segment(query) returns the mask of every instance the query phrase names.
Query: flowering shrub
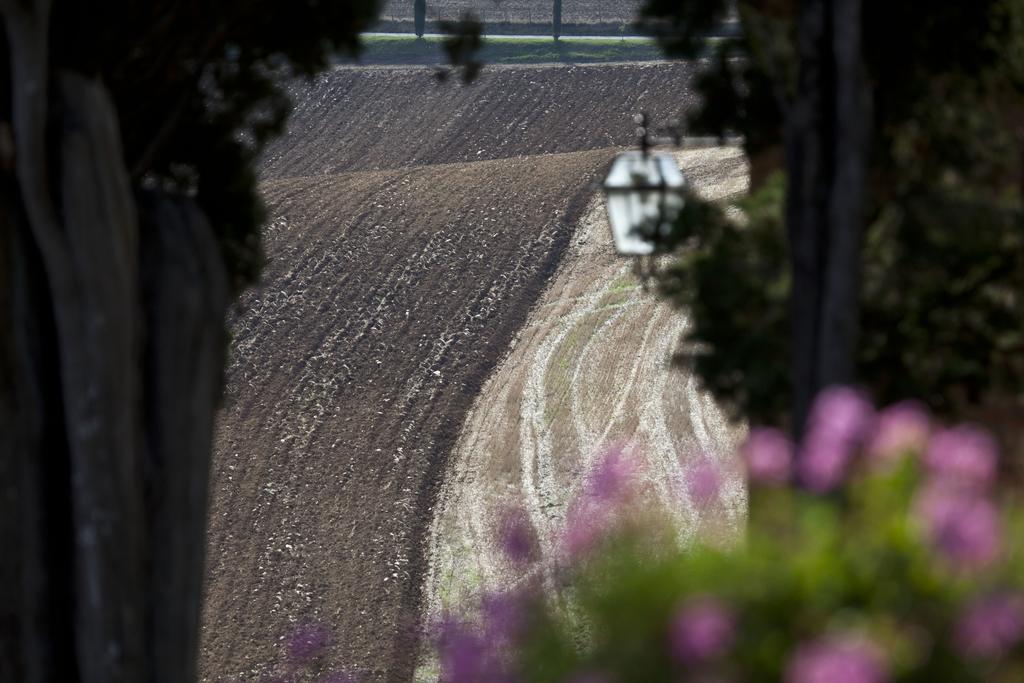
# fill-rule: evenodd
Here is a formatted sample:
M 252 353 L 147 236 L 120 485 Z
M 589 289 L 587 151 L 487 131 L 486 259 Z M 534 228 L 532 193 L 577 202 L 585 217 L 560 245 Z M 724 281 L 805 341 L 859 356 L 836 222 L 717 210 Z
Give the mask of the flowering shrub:
M 913 402 L 876 411 L 857 391 L 837 387 L 819 397 L 803 442 L 796 446 L 778 429 L 753 429 L 742 451 L 751 485 L 749 526 L 744 540 L 728 545 L 711 538 L 683 548 L 668 524 L 636 512 L 638 471 L 618 450 L 603 457 L 569 511 L 559 557 L 540 560 L 527 516 L 512 511 L 502 522 L 498 540 L 508 548 L 511 566 L 529 579 L 502 593 L 486 595 L 471 614 L 445 617 L 434 633 L 442 682 L 613 683 L 624 681 L 784 681 L 788 683 L 880 683 L 900 681 L 1024 681 L 1024 570 L 1019 509 L 995 491 L 997 452 L 989 436 L 970 425 L 943 429 Z M 713 459 L 697 459 L 688 479 L 690 496 L 707 504 L 718 496 Z

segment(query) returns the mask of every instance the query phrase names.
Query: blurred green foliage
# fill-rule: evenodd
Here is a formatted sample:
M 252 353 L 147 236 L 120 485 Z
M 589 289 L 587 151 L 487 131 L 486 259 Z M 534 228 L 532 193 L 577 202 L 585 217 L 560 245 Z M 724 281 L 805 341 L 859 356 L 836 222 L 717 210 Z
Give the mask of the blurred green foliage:
M 736 203 L 746 216 L 742 224 L 727 219 L 721 207 L 689 196 L 674 237 L 682 242 L 679 259 L 658 276 L 661 292 L 690 312 L 692 326 L 675 359 L 692 366 L 703 381 L 717 396 L 729 399 L 727 404 L 762 420 L 785 413 L 789 406 L 790 375 L 788 349 L 790 272 L 787 264 L 785 234 L 781 208 L 784 200 L 784 177 L 778 172 L 759 190 Z
M 1024 2 L 1013 0 L 914 2 L 864 0 L 863 42 L 873 101 L 873 138 L 869 166 L 869 199 L 863 256 L 858 377 L 881 401 L 916 395 L 941 413 L 960 415 L 966 406 L 990 400 L 1024 402 L 1024 336 L 1024 224 L 1021 201 L 1024 184 Z M 742 134 L 751 163 L 753 193 L 739 204 L 746 218 L 730 225 L 718 208 L 693 209 L 680 218 L 673 243 L 681 249 L 679 262 L 661 276 L 662 291 L 678 305 L 691 309 L 693 322 L 680 361 L 691 364 L 707 386 L 738 413 L 765 424 L 784 419 L 789 406 L 789 270 L 785 226 L 785 177 L 776 175 L 782 169 L 785 116 L 794 88 L 797 70 L 794 31 L 797 3 L 787 0 L 739 0 L 742 36 L 722 42 L 696 83 L 704 103 L 689 115 L 690 130 L 707 135 Z M 670 55 L 693 54 L 701 33 L 726 11 L 727 3 L 647 1 L 643 19 Z

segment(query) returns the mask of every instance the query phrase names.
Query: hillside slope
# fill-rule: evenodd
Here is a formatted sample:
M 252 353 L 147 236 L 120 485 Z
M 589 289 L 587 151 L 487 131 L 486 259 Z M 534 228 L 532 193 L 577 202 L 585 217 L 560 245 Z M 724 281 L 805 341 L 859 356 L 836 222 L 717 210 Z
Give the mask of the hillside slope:
M 689 70 L 679 65 L 618 67 L 494 69 L 475 86 L 437 85 L 430 70 L 336 69 L 304 91 L 289 133 L 266 156 L 262 185 L 271 216 L 265 231 L 267 265 L 261 285 L 241 298 L 229 323 L 232 334 L 225 401 L 215 438 L 201 658 L 203 680 L 250 680 L 283 673 L 281 639 L 304 620 L 329 624 L 335 637 L 325 661 L 370 681 L 408 681 L 415 664 L 430 523 L 451 452 L 474 396 L 498 363 L 565 252 L 575 226 L 618 144 L 630 144 L 633 111 L 671 112 L 685 102 Z
M 564 250 L 595 173 L 610 158 L 607 150 L 448 166 L 273 181 L 265 186 L 274 217 L 268 228 L 269 267 L 262 286 L 242 299 L 234 325 L 228 389 L 216 443 L 203 661 L 207 678 L 267 672 L 279 655 L 276 639 L 295 622 L 307 619 L 329 622 L 341 637 L 331 656 L 372 679 L 406 680 L 412 664 L 409 631 L 418 624 L 419 582 L 425 571 L 422 543 L 446 459 L 473 396 L 505 349 Z

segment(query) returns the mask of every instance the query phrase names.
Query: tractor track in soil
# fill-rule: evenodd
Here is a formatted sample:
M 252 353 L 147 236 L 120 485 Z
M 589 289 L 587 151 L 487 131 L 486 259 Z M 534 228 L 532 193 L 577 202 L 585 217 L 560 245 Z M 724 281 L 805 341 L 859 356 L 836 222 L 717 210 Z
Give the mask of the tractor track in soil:
M 746 488 L 741 469 L 732 457 L 746 429 L 730 421 L 689 372 L 669 365 L 689 324 L 685 315 L 643 288 L 627 264 L 614 254 L 602 202 L 596 197 L 580 220 L 566 257 L 514 342 L 513 347 L 477 396 L 455 449 L 433 523 L 426 597 L 428 615 L 439 615 L 486 592 L 510 587 L 534 575 L 505 561 L 495 541 L 503 513 L 510 507 L 522 507 L 536 532 L 542 558 L 556 559 L 568 509 L 595 457 L 616 444 L 629 443 L 638 448 L 647 463 L 642 473 L 653 496 L 652 501 L 672 515 L 682 542 L 697 536 L 718 542 L 734 539 L 746 516 Z M 681 165 L 692 186 L 707 199 L 721 199 L 745 191 L 748 170 L 741 151 L 735 147 L 678 152 Z M 706 456 L 717 461 L 724 479 L 716 501 L 692 502 L 684 481 L 689 460 Z M 430 681 L 428 661 L 423 678 Z

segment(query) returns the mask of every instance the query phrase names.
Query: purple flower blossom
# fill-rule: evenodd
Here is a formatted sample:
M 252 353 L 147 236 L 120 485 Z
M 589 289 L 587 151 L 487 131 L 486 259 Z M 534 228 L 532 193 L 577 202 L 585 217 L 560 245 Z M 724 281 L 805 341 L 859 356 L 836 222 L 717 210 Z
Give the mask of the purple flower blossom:
M 877 415 L 867 446 L 867 453 L 873 458 L 880 460 L 902 455 L 911 452 L 923 452 L 928 444 L 930 432 L 930 420 L 927 413 L 921 405 L 913 401 L 905 401 L 886 408 Z
M 715 462 L 706 457 L 702 457 L 690 466 L 686 474 L 687 491 L 691 500 L 700 507 L 705 507 L 718 497 L 721 485 L 721 476 L 719 467 Z
M 598 461 L 589 474 L 585 491 L 586 496 L 597 501 L 610 502 L 617 501 L 628 493 L 636 470 L 636 464 L 633 458 L 627 455 L 623 447 L 615 447 L 608 450 Z
M 518 564 L 527 564 L 534 561 L 538 558 L 539 546 L 535 531 L 525 510 L 520 507 L 507 509 L 501 518 L 498 530 L 498 543 L 505 556 L 510 560 Z
M 787 666 L 785 674 L 785 683 L 884 683 L 888 677 L 883 661 L 874 647 L 861 641 L 829 638 L 808 643 L 799 647 Z
M 503 646 L 514 644 L 522 634 L 526 626 L 526 595 L 521 592 L 501 592 L 485 595 L 481 601 L 481 608 L 484 630 L 489 641 L 493 644 Z
M 782 484 L 789 480 L 792 469 L 793 445 L 790 439 L 777 428 L 753 428 L 743 448 L 743 454 L 751 481 L 767 484 Z
M 700 597 L 691 600 L 680 609 L 671 621 L 669 634 L 670 642 L 670 651 L 675 659 L 683 663 L 693 663 L 702 662 L 721 655 L 731 646 L 735 633 L 735 623 L 733 617 L 720 601 L 711 597 Z
M 450 616 L 439 622 L 436 639 L 440 668 L 439 683 L 477 683 L 483 681 L 491 683 L 518 683 L 518 677 L 513 674 L 508 664 L 506 649 L 496 645 L 489 637 L 494 633 L 489 633 L 474 622 L 465 621 Z
M 990 597 L 980 601 L 971 606 L 961 619 L 956 628 L 957 646 L 965 655 L 979 657 L 996 657 L 1017 644 L 1024 636 L 1024 596 L 1015 594 Z
M 571 505 L 567 515 L 565 533 L 563 541 L 564 549 L 570 558 L 575 558 L 588 552 L 597 545 L 610 526 L 614 516 L 613 511 L 608 504 L 587 499 L 578 500 Z
M 808 421 L 808 431 L 801 447 L 798 463 L 798 474 L 803 485 L 814 492 L 825 493 L 838 487 L 845 478 L 855 450 L 863 439 L 866 427 L 872 419 L 873 410 L 861 392 L 847 387 L 830 387 L 819 394 Z
M 438 645 L 441 672 L 440 681 L 444 683 L 473 683 L 486 679 L 488 652 L 484 641 L 471 625 L 451 617 L 442 621 L 439 628 Z
M 824 389 L 817 397 L 808 421 L 808 433 L 832 440 L 854 445 L 862 439 L 866 428 L 872 419 L 873 408 L 863 393 L 850 387 L 836 386 Z
M 940 483 L 933 483 L 921 494 L 921 498 L 916 507 L 931 542 L 953 565 L 961 569 L 979 569 L 991 564 L 999 555 L 1001 535 L 999 514 L 992 502 L 978 494 L 946 486 Z
M 941 431 L 933 436 L 926 455 L 926 464 L 933 475 L 950 484 L 969 488 L 986 489 L 993 483 L 996 474 L 997 454 L 994 442 L 990 436 L 978 428 L 968 425 L 962 425 Z
M 303 664 L 323 653 L 330 641 L 330 632 L 327 626 L 323 624 L 305 624 L 300 626 L 293 631 L 288 640 L 288 657 L 294 664 Z
M 632 493 L 638 465 L 635 456 L 626 453 L 623 447 L 615 447 L 607 451 L 590 471 L 582 494 L 571 504 L 567 515 L 564 546 L 570 557 L 579 555 L 588 551 L 599 542 L 601 538 L 615 520 L 619 511 Z
M 812 433 L 803 441 L 797 465 L 798 475 L 801 483 L 808 489 L 817 493 L 826 493 L 833 490 L 843 483 L 853 456 L 853 446 L 849 442 L 834 438 L 826 434 Z

